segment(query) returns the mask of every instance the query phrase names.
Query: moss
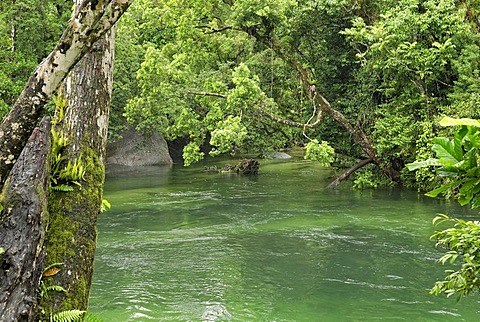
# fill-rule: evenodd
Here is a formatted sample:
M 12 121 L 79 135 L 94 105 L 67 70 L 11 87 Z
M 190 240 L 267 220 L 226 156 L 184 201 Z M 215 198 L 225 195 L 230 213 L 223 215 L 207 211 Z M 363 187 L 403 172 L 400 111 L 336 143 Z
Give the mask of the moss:
M 93 261 L 96 245 L 96 223 L 102 200 L 104 177 L 104 167 L 93 149 L 87 147 L 82 150 L 82 161 L 85 166 L 86 171 L 80 187 L 75 185 L 72 192 L 51 191 L 48 205 L 50 220 L 47 236 L 46 249 L 47 255 L 46 264 L 60 262 L 64 264 L 62 270 L 49 281 L 50 285 L 58 285 L 64 287 L 68 292 L 64 294 L 56 294 L 42 301 L 42 307 L 51 308 L 53 312 L 76 309 L 86 311 L 93 270 Z

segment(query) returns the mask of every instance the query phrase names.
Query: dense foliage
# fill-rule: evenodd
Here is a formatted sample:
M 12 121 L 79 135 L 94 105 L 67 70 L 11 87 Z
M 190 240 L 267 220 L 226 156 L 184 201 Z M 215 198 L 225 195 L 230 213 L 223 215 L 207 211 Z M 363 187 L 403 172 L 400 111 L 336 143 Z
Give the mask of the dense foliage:
M 443 180 L 443 184 L 438 188 L 428 193 L 432 198 L 442 194 L 453 196 L 462 206 L 469 205 L 473 208 L 480 208 L 480 122 L 472 119 L 454 119 L 446 117 L 439 123 L 444 126 L 458 126 L 452 138 L 438 137 L 433 139 L 433 147 L 436 157 L 407 165 L 411 171 L 421 168 L 436 168 L 436 172 Z M 457 264 L 456 269 L 449 269 L 445 271 L 446 275 L 444 280 L 437 282 L 430 292 L 434 294 L 445 294 L 449 296 L 456 295 L 460 298 L 480 289 L 480 263 L 479 259 L 480 251 L 480 221 L 467 221 L 456 218 L 451 218 L 446 215 L 439 215 L 434 220 L 434 224 L 450 223 L 453 227 L 438 231 L 430 237 L 436 241 L 436 246 L 447 249 L 446 253 L 439 259 L 440 263 Z
M 0 1 L 0 119 L 4 116 L 20 93 L 33 70 L 46 56 L 51 50 L 59 38 L 67 22 L 71 15 L 72 3 L 61 0 L 23 0 L 19 1 L 11 0 Z
M 351 165 L 359 160 L 371 159 L 354 180 L 357 187 L 379 186 L 394 179 L 406 185 L 430 190 L 442 183 L 428 195 L 444 194 L 457 198 L 462 205 L 480 206 L 479 133 L 480 123 L 469 118 L 479 118 L 480 90 L 480 2 L 476 0 L 311 0 L 307 1 L 285 0 L 260 1 L 256 0 L 137 0 L 118 25 L 117 35 L 114 91 L 111 112 L 110 138 L 117 137 L 128 120 L 141 130 L 161 132 L 168 140 L 183 139 L 183 162 L 187 165 L 202 159 L 207 151 L 211 156 L 239 152 L 264 154 L 295 145 L 305 145 L 306 157 L 328 164 Z M 71 14 L 71 2 L 59 0 L 5 0 L 0 3 L 0 117 L 8 110 L 34 68 L 49 52 Z M 437 283 L 432 292 L 465 295 L 478 288 L 478 222 L 468 222 L 441 215 L 435 222 L 452 222 L 457 226 L 437 233 L 432 237 L 449 250 L 441 262 L 464 260 L 459 270 L 449 272 L 444 281 Z M 402 173 L 397 179 L 390 170 Z M 407 163 L 414 172 L 404 171 Z M 438 167 L 437 173 L 431 172 L 431 167 Z M 439 122 L 445 115 L 462 119 L 445 118 Z M 454 133 L 452 125 L 459 127 Z
M 272 1 L 265 3 L 258 1 L 166 1 L 140 0 L 120 24 L 117 43 L 118 57 L 114 105 L 119 111 L 126 104 L 126 117 L 140 129 L 157 129 L 169 139 L 184 138 L 187 143 L 184 149 L 185 164 L 200 160 L 204 155 L 202 147 L 213 145 L 213 154 L 240 152 L 262 153 L 316 140 L 328 142 L 335 150 L 337 161 L 365 158 L 364 153 L 341 124 L 324 115 L 317 127 L 301 127 L 315 119 L 317 111 L 297 69 L 293 68 L 294 63 L 308 71 L 309 82 L 327 99 L 335 110 L 343 114 L 355 131 L 363 131 L 369 136 L 378 155 L 387 165 L 400 171 L 406 163 L 427 158 L 430 154 L 430 141 L 440 129 L 435 125 L 441 115 L 460 117 L 476 117 L 479 97 L 478 35 L 479 3 L 475 1 L 430 0 L 374 1 Z M 437 183 L 431 172 L 419 170 L 413 175 L 407 171 L 401 172 L 404 184 L 430 189 Z M 376 186 L 382 179 L 376 167 L 370 165 L 356 180 Z
M 208 153 L 212 155 L 241 152 L 267 155 L 271 152 L 298 144 L 308 146 L 308 156 L 341 166 L 350 166 L 359 160 L 375 157 L 374 161 L 357 172 L 354 181 L 358 187 L 377 186 L 393 178 L 385 175 L 387 168 L 400 171 L 402 184 L 430 190 L 439 182 L 429 170 L 421 169 L 413 173 L 403 170 L 406 163 L 431 157 L 431 139 L 444 131 L 435 124 L 443 116 L 478 118 L 479 90 L 479 25 L 480 3 L 475 0 L 389 0 L 271 1 L 243 0 L 177 1 L 137 0 L 120 22 L 117 29 L 114 91 L 111 111 L 110 138 L 116 139 L 129 119 L 139 130 L 158 131 L 169 140 L 181 139 L 185 165 L 198 161 Z M 12 103 L 35 65 L 43 58 L 58 36 L 70 14 L 69 2 L 57 0 L 3 1 L 0 5 L 0 113 L 4 113 Z M 317 100 L 320 93 L 330 105 L 331 110 L 321 112 Z M 354 136 L 362 132 L 361 141 L 371 145 L 370 155 Z M 315 91 L 305 87 L 306 80 Z

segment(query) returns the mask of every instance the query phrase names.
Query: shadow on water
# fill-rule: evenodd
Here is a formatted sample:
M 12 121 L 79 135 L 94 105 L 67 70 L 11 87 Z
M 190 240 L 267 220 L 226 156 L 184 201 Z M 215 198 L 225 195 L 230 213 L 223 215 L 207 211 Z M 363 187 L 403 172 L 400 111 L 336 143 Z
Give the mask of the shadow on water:
M 107 321 L 370 321 L 383 320 L 406 321 L 475 321 L 479 315 L 478 302 L 472 297 L 457 303 L 453 300 L 430 296 L 427 291 L 442 274 L 443 268 L 434 262 L 440 256 L 428 236 L 434 231 L 430 221 L 436 213 L 441 212 L 463 216 L 472 216 L 470 212 L 448 203 L 425 198 L 414 192 L 400 189 L 356 191 L 344 186 L 337 190 L 326 189 L 331 174 L 329 170 L 307 161 L 263 161 L 259 175 L 253 178 L 217 173 L 206 173 L 199 167 L 148 168 L 109 174 L 104 195 L 112 204 L 112 209 L 101 216 L 94 278 L 90 304 L 92 311 Z

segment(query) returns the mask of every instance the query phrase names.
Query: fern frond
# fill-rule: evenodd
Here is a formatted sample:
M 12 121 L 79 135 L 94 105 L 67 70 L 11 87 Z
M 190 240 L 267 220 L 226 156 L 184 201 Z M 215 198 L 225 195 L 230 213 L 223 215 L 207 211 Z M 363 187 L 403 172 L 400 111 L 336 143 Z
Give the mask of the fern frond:
M 74 191 L 74 188 L 66 184 L 60 184 L 62 185 L 52 186 L 51 185 L 51 189 L 55 191 L 67 192 Z
M 41 292 L 41 297 L 45 296 L 45 298 L 47 298 L 49 293 L 54 292 L 68 292 L 61 286 L 57 285 L 45 286 L 44 284 L 44 288 L 43 286 Z
M 45 288 L 47 292 L 52 291 L 62 292 L 66 292 L 66 291 L 62 286 L 56 285 L 52 285 L 50 286 L 46 286 L 46 288 Z
M 102 199 L 101 209 L 100 212 L 102 213 L 106 211 L 111 208 L 111 204 L 106 199 Z
M 75 310 L 66 310 L 68 311 L 64 311 L 51 315 L 50 320 L 50 322 L 80 322 L 83 316 L 86 312 L 87 311 Z
M 100 318 L 92 313 L 87 312 L 83 319 L 83 322 L 103 322 Z
M 44 272 L 50 269 L 50 268 L 63 266 L 65 264 L 62 262 L 56 262 L 54 263 L 53 263 L 49 265 L 48 265 L 44 268 Z

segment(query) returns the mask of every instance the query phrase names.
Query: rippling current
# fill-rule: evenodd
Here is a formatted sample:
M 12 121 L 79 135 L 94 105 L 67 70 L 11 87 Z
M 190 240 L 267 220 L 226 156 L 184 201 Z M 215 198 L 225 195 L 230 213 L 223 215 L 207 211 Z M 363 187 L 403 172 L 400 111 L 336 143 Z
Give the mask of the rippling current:
M 346 185 L 337 190 L 325 189 L 332 171 L 319 167 L 315 162 L 297 161 L 262 161 L 259 175 L 253 178 L 204 172 L 201 167 L 188 168 L 176 167 L 171 168 L 151 167 L 107 176 L 105 195 L 112 205 L 112 209 L 101 215 L 94 276 L 89 309 L 104 321 L 413 321 L 477 321 L 480 317 L 480 304 L 474 296 L 460 301 L 429 295 L 428 291 L 436 279 L 442 277 L 444 268 L 435 262 L 440 255 L 429 238 L 434 229 L 430 222 L 438 212 L 474 218 L 467 210 L 405 190 L 355 191 Z

